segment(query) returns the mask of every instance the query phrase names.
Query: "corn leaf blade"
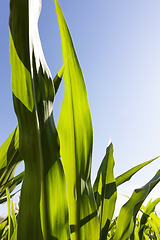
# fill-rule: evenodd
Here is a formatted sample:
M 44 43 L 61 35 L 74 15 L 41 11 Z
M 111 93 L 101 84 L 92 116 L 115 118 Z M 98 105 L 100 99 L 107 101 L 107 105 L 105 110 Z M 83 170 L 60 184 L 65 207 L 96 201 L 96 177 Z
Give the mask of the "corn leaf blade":
M 97 207 L 100 211 L 99 215 L 100 223 L 100 239 L 104 240 L 106 236 L 107 236 L 111 221 L 114 213 L 117 196 L 116 182 L 115 181 L 113 170 L 115 164 L 113 156 L 113 145 L 114 144 L 110 143 L 107 148 L 105 157 L 104 158 L 98 171 L 96 179 L 93 186 L 93 189 L 97 205 Z
M 155 158 L 145 162 L 134 167 L 124 173 L 117 177 L 116 178 L 116 183 L 117 187 L 122 184 L 125 183 L 125 182 L 130 180 L 133 175 L 145 166 L 157 159 L 159 158 L 159 156 Z
M 87 94 L 82 72 L 78 61 L 70 34 L 62 12 L 58 3 L 58 1 L 55 1 L 56 10 L 60 31 L 62 47 L 63 63 L 67 61 L 64 74 L 64 81 L 65 87 L 64 96 L 57 128 L 60 139 L 61 148 L 60 152 L 67 180 L 67 192 L 69 204 L 69 218 L 72 232 L 71 239 L 98 239 L 99 235 L 98 230 L 98 220 L 95 201 L 91 185 L 90 175 L 91 165 L 92 143 L 93 139 L 92 126 L 90 112 L 88 103 Z

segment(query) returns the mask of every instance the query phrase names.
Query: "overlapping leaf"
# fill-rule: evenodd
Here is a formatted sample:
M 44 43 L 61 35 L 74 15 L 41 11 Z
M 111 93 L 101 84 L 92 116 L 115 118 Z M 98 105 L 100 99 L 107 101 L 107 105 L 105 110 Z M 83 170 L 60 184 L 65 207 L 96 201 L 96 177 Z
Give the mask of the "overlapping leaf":
M 6 194 L 6 188 L 8 188 L 10 193 L 14 190 L 16 186 L 20 184 L 22 181 L 24 176 L 24 172 L 20 173 L 18 176 L 14 177 L 15 171 L 18 164 L 23 160 L 20 154 L 19 153 L 19 127 L 18 125 L 2 145 L 0 148 L 0 203 L 7 201 L 7 197 L 3 198 Z M 57 92 L 62 78 L 65 66 L 66 65 L 64 65 L 55 77 L 53 81 L 55 88 L 55 93 Z
M 25 162 L 25 174 L 21 192 L 21 196 L 17 234 L 17 239 L 35 239 L 39 240 L 58 239 L 69 239 L 68 209 L 67 205 L 66 188 L 66 184 L 65 177 L 59 153 L 59 144 L 58 137 L 53 118 L 53 105 L 54 97 L 60 81 L 57 75 L 55 88 L 49 69 L 44 58 L 38 32 L 38 20 L 41 8 L 41 0 L 10 0 L 10 19 L 9 23 L 10 29 L 10 50 L 12 74 L 12 86 L 14 106 L 18 120 L 19 128 L 19 151 Z

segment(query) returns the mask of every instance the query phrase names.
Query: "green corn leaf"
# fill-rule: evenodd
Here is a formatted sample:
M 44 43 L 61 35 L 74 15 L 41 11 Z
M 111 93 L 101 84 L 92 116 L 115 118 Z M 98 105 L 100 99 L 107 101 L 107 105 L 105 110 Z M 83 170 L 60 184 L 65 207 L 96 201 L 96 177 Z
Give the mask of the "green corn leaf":
M 143 211 L 143 212 L 140 223 L 139 236 L 140 240 L 142 238 L 145 225 L 151 213 L 155 210 L 155 206 L 160 202 L 160 198 L 157 198 L 156 200 L 152 202 L 150 200 L 148 203 L 145 209 L 145 211 Z
M 69 206 L 69 220 L 71 227 L 71 239 L 95 239 L 95 240 L 99 238 L 98 227 L 98 220 L 95 201 L 92 189 L 90 176 L 91 172 L 91 161 L 93 137 L 91 117 L 83 75 L 78 61 L 70 34 L 62 12 L 58 3 L 59 2 L 55 0 L 56 9 L 61 38 L 62 47 L 63 63 L 67 61 L 64 74 L 64 83 L 65 87 L 64 96 L 57 128 L 60 139 L 60 152 L 67 180 L 67 190 Z
M 115 181 L 113 170 L 115 164 L 113 156 L 113 145 L 111 142 L 107 148 L 106 153 L 106 154 L 102 162 L 97 175 L 93 188 L 97 205 L 98 210 L 99 208 L 100 230 L 100 239 L 104 240 L 108 233 L 109 227 L 114 213 L 117 196 L 116 182 Z
M 12 235 L 10 240 L 17 240 L 17 225 Z
M 130 240 L 133 240 L 131 239 L 135 240 L 134 239 L 139 240 L 140 240 L 139 236 L 138 232 L 139 234 L 140 224 L 140 219 L 139 214 L 136 219 L 136 221 L 134 229 L 134 233 L 131 235 Z
M 7 197 L 4 197 L 0 199 L 0 204 L 7 202 Z M 11 198 L 17 194 L 19 191 L 20 193 L 20 189 L 14 193 L 10 195 Z
M 145 166 L 152 162 L 158 158 L 159 158 L 159 156 L 155 158 L 145 162 L 134 167 L 121 175 L 117 177 L 116 178 L 116 183 L 117 187 L 125 182 L 130 180 L 133 175 Z
M 7 188 L 6 190 L 7 201 L 8 211 L 8 240 L 10 240 L 11 230 L 11 205 L 9 193 Z
M 154 221 L 158 228 L 159 227 L 160 229 L 160 219 L 156 214 L 152 212 L 150 215 L 151 219 Z
M 1 200 L 1 198 L 5 196 L 6 194 L 6 188 L 8 187 L 10 193 L 14 190 L 16 186 L 22 182 L 24 176 L 24 172 L 20 173 L 18 176 L 14 177 L 15 171 L 18 164 L 22 161 L 22 157 L 19 153 L 19 126 L 17 126 L 0 148 L 0 199 L 0 203 L 5 202 L 8 199 L 6 198 L 5 197 L 5 201 Z M 55 87 L 55 93 L 57 93 L 59 86 L 61 82 L 65 66 L 64 64 L 60 70 L 55 77 L 53 81 L 53 83 Z
M 14 190 L 16 186 L 22 182 L 24 174 L 24 172 L 15 177 L 14 176 L 17 165 L 23 160 L 20 154 L 19 153 L 19 126 L 17 126 L 0 148 L 0 199 L 0 203 L 4 202 L 1 198 L 5 196 L 6 194 L 6 188 L 8 187 L 10 193 Z M 57 93 L 59 86 L 61 82 L 65 66 L 64 64 L 62 67 L 55 77 L 53 81 L 54 87 L 55 85 L 55 93 Z M 5 198 L 6 202 L 7 198 Z
M 18 182 L 13 183 L 14 176 L 17 165 L 22 161 L 22 158 L 19 153 L 19 128 L 17 127 L 7 139 L 0 148 L 0 199 L 6 195 L 6 188 L 8 187 L 10 192 L 14 190 L 14 189 L 18 183 Z
M 153 212 L 155 211 L 155 209 L 156 205 L 160 202 L 160 198 L 158 198 L 153 201 L 154 202 L 149 201 L 146 207 L 146 214 L 149 215 Z
M 12 200 L 11 209 L 11 213 L 13 225 L 14 230 L 16 228 L 17 224 L 15 213 L 14 208 L 13 202 Z
M 12 160 L 16 153 L 17 150 L 18 152 L 19 142 L 19 130 L 20 129 L 16 128 L 15 129 L 10 135 L 7 139 L 2 145 L 0 148 L 0 170 L 6 167 L 9 161 L 10 162 Z
M 125 205 L 123 205 L 120 211 L 118 218 L 116 231 L 114 236 L 113 239 L 116 240 L 118 239 L 125 240 L 132 234 L 134 228 L 134 224 L 135 218 L 143 202 L 146 198 L 150 192 L 160 180 L 160 169 L 153 178 L 145 185 L 141 188 L 137 189 L 135 189 L 131 197 L 127 202 Z
M 148 218 L 148 223 L 153 232 L 156 234 L 158 240 L 159 238 L 160 240 L 160 220 L 157 215 L 152 212 L 150 215 L 151 218 Z
M 4 221 L 0 223 L 0 231 L 2 231 L 7 224 L 7 222 L 9 221 L 5 220 Z
M 23 181 L 24 177 L 24 171 L 22 172 L 13 178 L 12 184 L 9 186 L 9 191 L 12 192 L 15 188 L 16 187 Z
M 0 240 L 7 239 L 5 238 L 7 234 L 7 229 L 8 219 L 6 218 L 1 222 L 0 223 Z
M 44 57 L 39 37 L 38 28 L 38 21 L 41 5 L 41 0 L 10 0 L 10 19 L 9 23 L 10 31 L 10 52 L 12 75 L 12 86 L 14 106 L 18 120 L 19 128 L 19 151 L 25 162 L 25 171 L 24 180 L 22 186 L 18 221 L 17 236 L 17 240 L 33 239 L 37 240 L 60 239 L 69 239 L 70 237 L 68 218 L 68 211 L 66 189 L 66 182 L 64 172 L 59 153 L 59 141 L 53 118 L 53 105 L 54 97 L 60 81 L 63 70 L 58 75 L 56 89 L 55 89 L 53 81 Z
M 13 200 L 11 206 L 11 217 L 13 228 L 11 236 L 10 240 L 11 238 L 11 240 L 15 239 L 16 240 L 17 238 L 17 222 L 15 213 L 13 204 Z
M 11 179 L 3 185 L 5 186 L 3 190 L 2 190 L 0 195 L 2 196 L 0 199 L 0 204 L 6 202 L 7 200 L 6 196 L 5 198 L 4 196 L 6 195 L 5 190 L 7 186 L 10 193 L 11 192 L 21 183 L 22 183 L 24 176 L 24 172 L 23 172 L 19 174 L 18 175 Z M 12 198 L 16 193 L 20 191 L 19 189 L 18 191 L 11 195 Z
M 150 219 L 149 223 L 152 227 L 154 231 L 157 236 L 158 239 L 158 236 L 160 240 L 160 219 L 156 214 L 152 212 L 150 215 L 150 217 L 149 221 Z
M 3 176 L 5 171 L 9 172 L 9 167 L 13 165 L 18 165 L 16 164 L 23 160 L 19 153 L 19 126 L 17 126 L 14 130 L 2 145 L 1 144 L 0 151 L 0 186 L 3 184 L 2 179 L 2 174 Z M 64 64 L 55 77 L 53 81 L 53 82 L 55 89 L 55 93 L 57 93 L 59 86 L 61 82 L 65 67 L 65 64 Z

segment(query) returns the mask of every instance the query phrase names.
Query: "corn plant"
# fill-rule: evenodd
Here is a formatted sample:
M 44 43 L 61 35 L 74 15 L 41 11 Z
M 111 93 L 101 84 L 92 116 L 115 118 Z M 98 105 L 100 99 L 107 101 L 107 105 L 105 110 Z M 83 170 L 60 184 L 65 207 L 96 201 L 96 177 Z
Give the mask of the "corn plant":
M 155 210 L 155 206 L 160 202 L 160 198 L 158 198 L 152 202 L 151 203 L 151 199 L 148 203 L 146 207 L 145 208 L 142 204 L 140 211 L 142 212 L 142 215 L 140 219 L 139 220 L 139 225 L 137 229 L 138 235 L 138 239 L 143 239 L 144 235 L 151 236 L 152 236 L 152 239 L 160 239 L 160 219 L 156 213 Z
M 118 218 L 114 222 L 113 217 L 117 196 L 117 187 L 130 179 L 139 170 L 156 159 L 156 158 L 138 165 L 119 176 L 115 177 L 114 172 L 113 143 L 109 142 L 104 158 L 99 169 L 93 187 L 91 182 L 92 147 L 93 143 L 93 133 L 91 116 L 87 97 L 87 93 L 83 76 L 68 28 L 59 4 L 57 0 L 54 1 L 59 25 L 62 47 L 63 65 L 53 79 L 44 57 L 38 31 L 38 20 L 41 9 L 41 0 L 10 0 L 10 16 L 9 20 L 10 42 L 10 60 L 12 73 L 11 80 L 14 108 L 18 121 L 18 126 L 0 148 L 0 195 L 2 202 L 6 200 L 6 194 L 9 203 L 9 193 L 5 194 L 6 187 L 11 192 L 23 179 L 18 217 L 16 221 L 13 213 L 11 217 L 9 206 L 7 239 L 26 240 L 30 239 L 39 240 L 69 240 L 101 240 L 112 239 L 117 240 L 134 239 L 134 232 L 136 224 L 136 217 L 143 202 L 151 191 L 160 180 L 160 171 L 144 186 L 139 189 L 135 189 L 131 197 L 121 209 Z M 62 77 L 64 78 L 65 91 L 58 123 L 56 128 L 54 121 L 53 112 L 53 105 Z M 25 171 L 14 178 L 14 172 L 17 165 L 23 159 L 25 164 Z M 116 228 L 111 232 L 113 226 Z

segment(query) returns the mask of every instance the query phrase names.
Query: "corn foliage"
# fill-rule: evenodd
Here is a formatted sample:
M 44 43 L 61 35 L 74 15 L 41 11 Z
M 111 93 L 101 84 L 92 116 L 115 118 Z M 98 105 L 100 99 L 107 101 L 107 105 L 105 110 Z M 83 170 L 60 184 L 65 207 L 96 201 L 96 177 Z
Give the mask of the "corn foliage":
M 136 166 L 119 176 L 114 177 L 114 168 L 113 145 L 111 141 L 106 149 L 106 153 L 97 173 L 97 176 L 93 185 L 91 183 L 91 173 L 93 138 L 92 122 L 84 79 L 69 30 L 59 4 L 57 0 L 54 0 L 61 37 L 63 66 L 53 79 L 45 60 L 38 32 L 38 21 L 41 9 L 41 0 L 10 0 L 10 16 L 9 20 L 10 44 L 11 82 L 14 108 L 19 124 L 0 148 L 0 203 L 7 201 L 8 205 L 8 217 L 0 221 L 0 239 L 25 240 L 31 239 L 38 240 L 106 240 L 145 239 L 149 236 L 156 237 L 151 239 L 160 239 L 159 218 L 154 212 L 154 207 L 160 201 L 150 202 L 145 209 L 142 204 L 150 192 L 160 180 L 160 170 L 155 175 L 152 179 L 141 188 L 134 190 L 132 195 L 127 202 L 123 205 L 117 218 L 113 218 L 117 197 L 117 187 L 129 180 L 137 171 L 158 158 L 153 159 Z M 53 104 L 62 76 L 64 80 L 64 96 L 57 126 L 55 126 L 53 115 Z M 22 182 L 19 211 L 16 215 L 10 199 L 16 193 L 11 193 L 18 184 Z M 25 164 L 25 171 L 15 176 L 15 169 L 23 159 Z M 138 214 L 141 209 L 143 213 L 140 219 Z

